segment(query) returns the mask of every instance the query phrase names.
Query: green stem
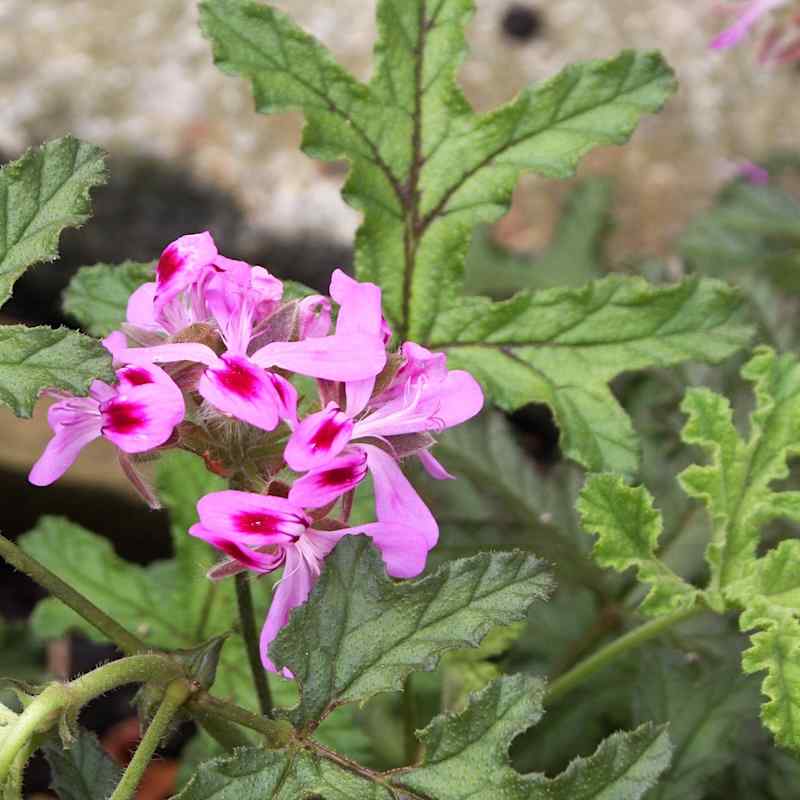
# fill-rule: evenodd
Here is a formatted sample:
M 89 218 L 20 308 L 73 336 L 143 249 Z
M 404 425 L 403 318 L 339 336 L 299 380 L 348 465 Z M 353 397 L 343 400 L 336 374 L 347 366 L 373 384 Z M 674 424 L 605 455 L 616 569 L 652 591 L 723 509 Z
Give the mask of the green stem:
M 192 686 L 186 679 L 181 678 L 170 683 L 166 690 L 162 701 L 155 716 L 149 725 L 119 783 L 109 800 L 129 800 L 134 797 L 139 783 L 159 744 L 168 731 L 173 718 L 192 693 Z
M 261 662 L 258 631 L 256 625 L 255 615 L 249 577 L 246 573 L 238 573 L 235 578 L 236 592 L 241 628 L 241 633 L 244 639 L 249 662 L 261 712 L 265 716 L 269 718 L 273 717 L 271 693 L 266 671 Z
M 203 724 L 209 717 L 228 721 L 253 730 L 259 733 L 265 738 L 267 746 L 271 749 L 278 749 L 286 746 L 293 737 L 293 728 L 289 723 L 281 720 L 273 720 L 250 712 L 234 704 L 223 701 L 205 693 L 201 693 L 191 700 L 188 706 L 189 712 Z
M 193 710 L 192 714 L 203 729 L 225 750 L 230 752 L 237 748 L 252 746 L 253 742 L 239 727 L 225 720 L 208 715 L 198 714 Z
M 4 536 L 0 535 L 0 556 L 13 566 L 27 575 L 96 628 L 119 647 L 126 655 L 148 650 L 147 645 L 78 592 Z
M 697 605 L 689 609 L 678 611 L 666 616 L 654 619 L 630 631 L 602 648 L 550 683 L 543 702 L 548 705 L 560 699 L 583 683 L 596 672 L 604 668 L 624 654 L 638 647 L 677 624 L 705 610 L 705 606 Z

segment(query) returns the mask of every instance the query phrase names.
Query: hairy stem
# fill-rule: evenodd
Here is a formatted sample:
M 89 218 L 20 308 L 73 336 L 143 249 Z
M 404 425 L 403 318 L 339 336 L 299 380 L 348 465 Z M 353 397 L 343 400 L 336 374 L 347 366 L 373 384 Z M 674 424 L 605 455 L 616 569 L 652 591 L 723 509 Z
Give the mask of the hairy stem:
M 696 605 L 690 609 L 678 611 L 666 616 L 654 619 L 636 628 L 605 646 L 550 683 L 545 695 L 544 704 L 551 704 L 582 684 L 596 672 L 603 669 L 624 654 L 638 647 L 679 623 L 705 610 L 705 605 Z
M 264 716 L 272 718 L 273 714 L 271 693 L 266 671 L 261 662 L 259 646 L 259 636 L 256 624 L 255 615 L 249 577 L 246 573 L 238 573 L 236 577 L 236 594 L 241 627 L 241 633 L 245 641 L 246 649 L 261 712 Z
M 120 781 L 109 800 L 129 800 L 134 797 L 139 783 L 159 744 L 166 734 L 175 715 L 193 692 L 192 684 L 183 677 L 169 684 L 156 714 L 148 727 Z
M 0 556 L 14 567 L 27 575 L 96 628 L 119 647 L 126 655 L 149 650 L 147 645 L 78 592 L 4 536 L 0 535 Z

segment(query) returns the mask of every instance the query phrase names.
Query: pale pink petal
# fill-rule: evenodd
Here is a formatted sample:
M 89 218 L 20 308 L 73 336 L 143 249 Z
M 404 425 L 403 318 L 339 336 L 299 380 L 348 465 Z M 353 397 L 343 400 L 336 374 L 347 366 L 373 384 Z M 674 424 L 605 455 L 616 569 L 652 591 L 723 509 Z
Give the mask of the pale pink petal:
M 172 298 L 199 278 L 202 271 L 211 265 L 218 256 L 218 251 L 210 234 L 206 231 L 198 234 L 182 236 L 167 246 L 161 255 L 156 270 L 156 278 L 157 288 L 154 303 L 155 316 L 158 321 L 161 310 Z
M 283 405 L 273 382 L 262 369 L 245 356 L 227 353 L 220 358 L 215 366 L 207 368 L 197 385 L 198 392 L 212 405 L 221 412 L 267 431 L 275 430 L 279 422 L 279 409 Z
M 121 363 L 117 357 L 117 352 L 128 347 L 127 337 L 120 331 L 115 330 L 102 339 L 101 343 L 109 353 L 111 353 L 114 364 Z
M 441 463 L 427 450 L 421 450 L 415 454 L 419 457 L 424 468 L 429 475 L 435 479 L 439 480 L 454 479 L 456 477 L 449 473 Z
M 337 336 L 311 338 L 295 342 L 273 342 L 257 350 L 251 357 L 254 361 L 265 367 L 275 366 L 309 376 L 331 380 L 342 381 L 362 379 L 375 376 L 383 369 L 386 361 L 386 352 L 380 341 L 372 337 L 355 334 Z
M 478 383 L 468 372 L 460 370 L 448 371 L 444 380 L 437 386 L 432 386 L 423 395 L 427 401 L 429 391 L 435 391 L 437 403 L 436 417 L 440 422 L 442 427 L 447 428 L 460 424 L 478 414 L 483 406 L 484 398 L 482 390 Z
M 144 452 L 158 447 L 169 439 L 175 427 L 183 419 L 185 408 L 182 394 L 174 385 L 168 386 L 157 383 L 149 383 L 135 386 L 100 405 L 103 420 L 102 435 L 122 450 L 129 453 Z
M 424 569 L 430 547 L 424 534 L 416 528 L 401 524 L 375 522 L 336 531 L 338 535 L 353 534 L 363 534 L 369 536 L 381 553 L 389 575 L 398 578 L 410 578 L 419 575 Z
M 283 576 L 276 586 L 266 620 L 261 634 L 260 645 L 261 660 L 264 668 L 272 672 L 279 672 L 268 655 L 269 647 L 288 620 L 291 610 L 301 605 L 306 601 L 317 578 L 318 574 L 294 547 L 288 547 L 286 551 L 286 557 Z M 282 673 L 285 677 L 292 678 L 290 671 L 283 668 Z
M 156 320 L 154 308 L 156 286 L 156 282 L 147 282 L 136 289 L 129 297 L 127 305 L 126 318 L 127 322 L 138 327 L 153 330 L 163 330 L 161 324 Z
M 289 467 L 296 471 L 304 471 L 321 466 L 329 461 L 340 452 L 350 440 L 353 428 L 353 421 L 334 403 L 329 403 L 326 408 L 318 412 L 311 414 L 301 421 L 290 437 L 285 449 L 284 458 Z
M 290 427 L 294 429 L 298 425 L 297 408 L 299 399 L 297 390 L 290 382 L 281 376 L 273 372 L 267 371 L 265 374 L 274 387 L 277 404 L 278 414 L 280 418 L 288 422 Z
M 378 522 L 398 524 L 413 528 L 422 534 L 429 548 L 433 548 L 438 540 L 438 525 L 430 511 L 420 498 L 416 491 L 402 472 L 394 458 L 376 446 L 359 444 L 359 448 L 367 452 L 367 465 L 373 478 Z
M 299 328 L 299 339 L 316 338 L 328 335 L 331 324 L 331 304 L 329 298 L 319 295 L 314 295 L 304 298 L 298 302 Z
M 355 448 L 333 459 L 323 467 L 311 470 L 294 482 L 289 493 L 289 499 L 299 506 L 306 508 L 321 508 L 357 486 L 365 476 L 367 471 L 366 454 L 359 449 Z
M 150 365 L 156 363 L 168 363 L 182 361 L 190 361 L 200 363 L 210 367 L 218 364 L 220 359 L 210 347 L 202 344 L 190 342 L 183 342 L 146 347 L 119 349 L 115 355 L 126 364 Z
M 225 490 L 207 494 L 196 504 L 202 526 L 216 534 L 243 541 L 255 541 L 260 545 L 272 543 L 290 543 L 305 533 L 309 521 L 303 510 L 286 498 L 270 496 L 235 490 Z
M 354 417 L 365 409 L 372 395 L 375 384 L 375 377 L 371 377 L 363 380 L 355 381 L 348 381 L 345 386 L 346 400 L 346 411 L 349 417 Z
M 62 401 L 51 406 L 48 412 L 48 421 L 54 433 L 41 456 L 33 466 L 27 479 L 34 485 L 43 486 L 51 484 L 63 475 L 76 459 L 81 449 L 92 440 L 100 436 L 102 423 L 96 402 L 89 398 L 76 398 Z
M 338 268 L 333 272 L 330 285 L 330 295 L 340 306 L 336 327 L 337 334 L 362 334 L 380 339 L 382 344 L 382 322 L 381 289 L 373 283 L 356 281 Z

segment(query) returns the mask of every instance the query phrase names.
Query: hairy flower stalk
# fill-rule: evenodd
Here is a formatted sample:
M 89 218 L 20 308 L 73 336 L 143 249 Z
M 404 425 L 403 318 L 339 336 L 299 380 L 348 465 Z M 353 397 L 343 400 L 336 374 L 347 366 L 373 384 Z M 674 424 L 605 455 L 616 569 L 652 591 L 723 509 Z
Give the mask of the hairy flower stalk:
M 415 456 L 434 479 L 452 478 L 430 452 L 437 433 L 477 415 L 484 401 L 480 386 L 467 372 L 447 369 L 445 356 L 407 341 L 396 351 L 386 350 L 393 336 L 382 313 L 380 288 L 334 271 L 329 295 L 284 301 L 282 283 L 263 268 L 222 257 L 208 232 L 180 237 L 162 252 L 154 281 L 143 285 L 129 299 L 126 323 L 104 340 L 118 367 L 118 386 L 94 385 L 89 399 L 65 397 L 50 409 L 55 436 L 31 473 L 32 482 L 47 483 L 62 475 L 87 440 L 104 435 L 125 453 L 153 452 L 165 447 L 180 447 L 202 455 L 211 469 L 234 480 L 235 489 L 211 493 L 198 502 L 199 522 L 189 530 L 227 556 L 208 576 L 215 580 L 246 571 L 259 576 L 282 570 L 261 635 L 260 656 L 265 669 L 277 671 L 268 650 L 292 610 L 307 599 L 326 558 L 341 537 L 360 533 L 372 538 L 393 578 L 418 576 L 438 538 L 438 524 L 400 468 L 404 459 Z M 374 489 L 374 519 L 362 524 L 349 524 L 354 495 L 369 475 Z M 308 396 L 308 378 L 316 379 L 316 392 Z M 334 326 L 332 322 L 333 305 L 339 306 Z

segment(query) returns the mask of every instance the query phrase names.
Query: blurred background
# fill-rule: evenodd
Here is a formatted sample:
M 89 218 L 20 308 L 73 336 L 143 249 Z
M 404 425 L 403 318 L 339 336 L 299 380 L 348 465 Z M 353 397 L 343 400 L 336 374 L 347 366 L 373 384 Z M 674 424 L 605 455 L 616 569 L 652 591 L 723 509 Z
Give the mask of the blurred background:
M 313 161 L 300 152 L 301 115 L 256 116 L 247 82 L 221 75 L 199 30 L 192 0 L 0 0 L 0 161 L 16 159 L 28 147 L 70 132 L 109 151 L 110 182 L 94 193 L 95 216 L 84 229 L 63 235 L 60 262 L 38 267 L 17 284 L 13 301 L 2 310 L 2 322 L 71 324 L 61 311 L 60 293 L 77 267 L 100 262 L 155 259 L 166 243 L 184 233 L 210 229 L 223 252 L 324 290 L 332 268 L 352 265 L 351 242 L 360 217 L 339 196 L 348 165 Z M 571 61 L 608 57 L 627 47 L 662 50 L 682 81 L 680 91 L 661 114 L 645 120 L 627 146 L 595 150 L 583 163 L 578 176 L 614 178 L 601 186 L 605 225 L 615 220 L 605 245 L 608 263 L 656 259 L 678 277 L 683 269 L 675 244 L 691 219 L 706 209 L 742 160 L 760 161 L 793 145 L 800 125 L 800 105 L 793 100 L 800 72 L 794 65 L 769 70 L 756 65 L 753 49 L 745 46 L 722 52 L 709 51 L 708 43 L 727 21 L 706 2 L 660 2 L 656 0 L 560 0 L 556 2 L 480 1 L 469 34 L 470 55 L 460 73 L 465 93 L 478 110 L 488 110 L 510 99 L 522 87 L 549 77 Z M 101 441 L 85 449 L 74 468 L 55 486 L 36 490 L 24 477 L 50 435 L 42 402 L 33 421 L 22 421 L 0 408 L 0 483 L 4 496 L 3 533 L 15 536 L 31 528 L 41 513 L 60 513 L 92 530 L 112 536 L 119 554 L 144 563 L 167 553 L 166 519 L 139 503 L 116 464 L 114 452 Z M 517 187 L 511 212 L 482 237 L 481 247 L 509 250 L 511 259 L 533 257 L 549 248 L 563 206 L 576 184 L 525 176 Z M 375 0 L 274 0 L 361 78 L 370 77 Z M 555 430 L 542 408 L 530 408 L 515 420 L 525 432 L 524 444 L 541 466 L 557 458 Z M 30 582 L 0 571 L 0 620 L 26 616 L 39 595 Z M 62 664 L 63 652 L 54 647 L 49 654 L 51 671 L 69 673 L 79 668 L 80 652 Z M 117 722 L 113 714 L 95 725 L 101 732 Z M 471 288 L 491 291 L 476 278 Z M 91 652 L 86 663 L 105 655 Z

